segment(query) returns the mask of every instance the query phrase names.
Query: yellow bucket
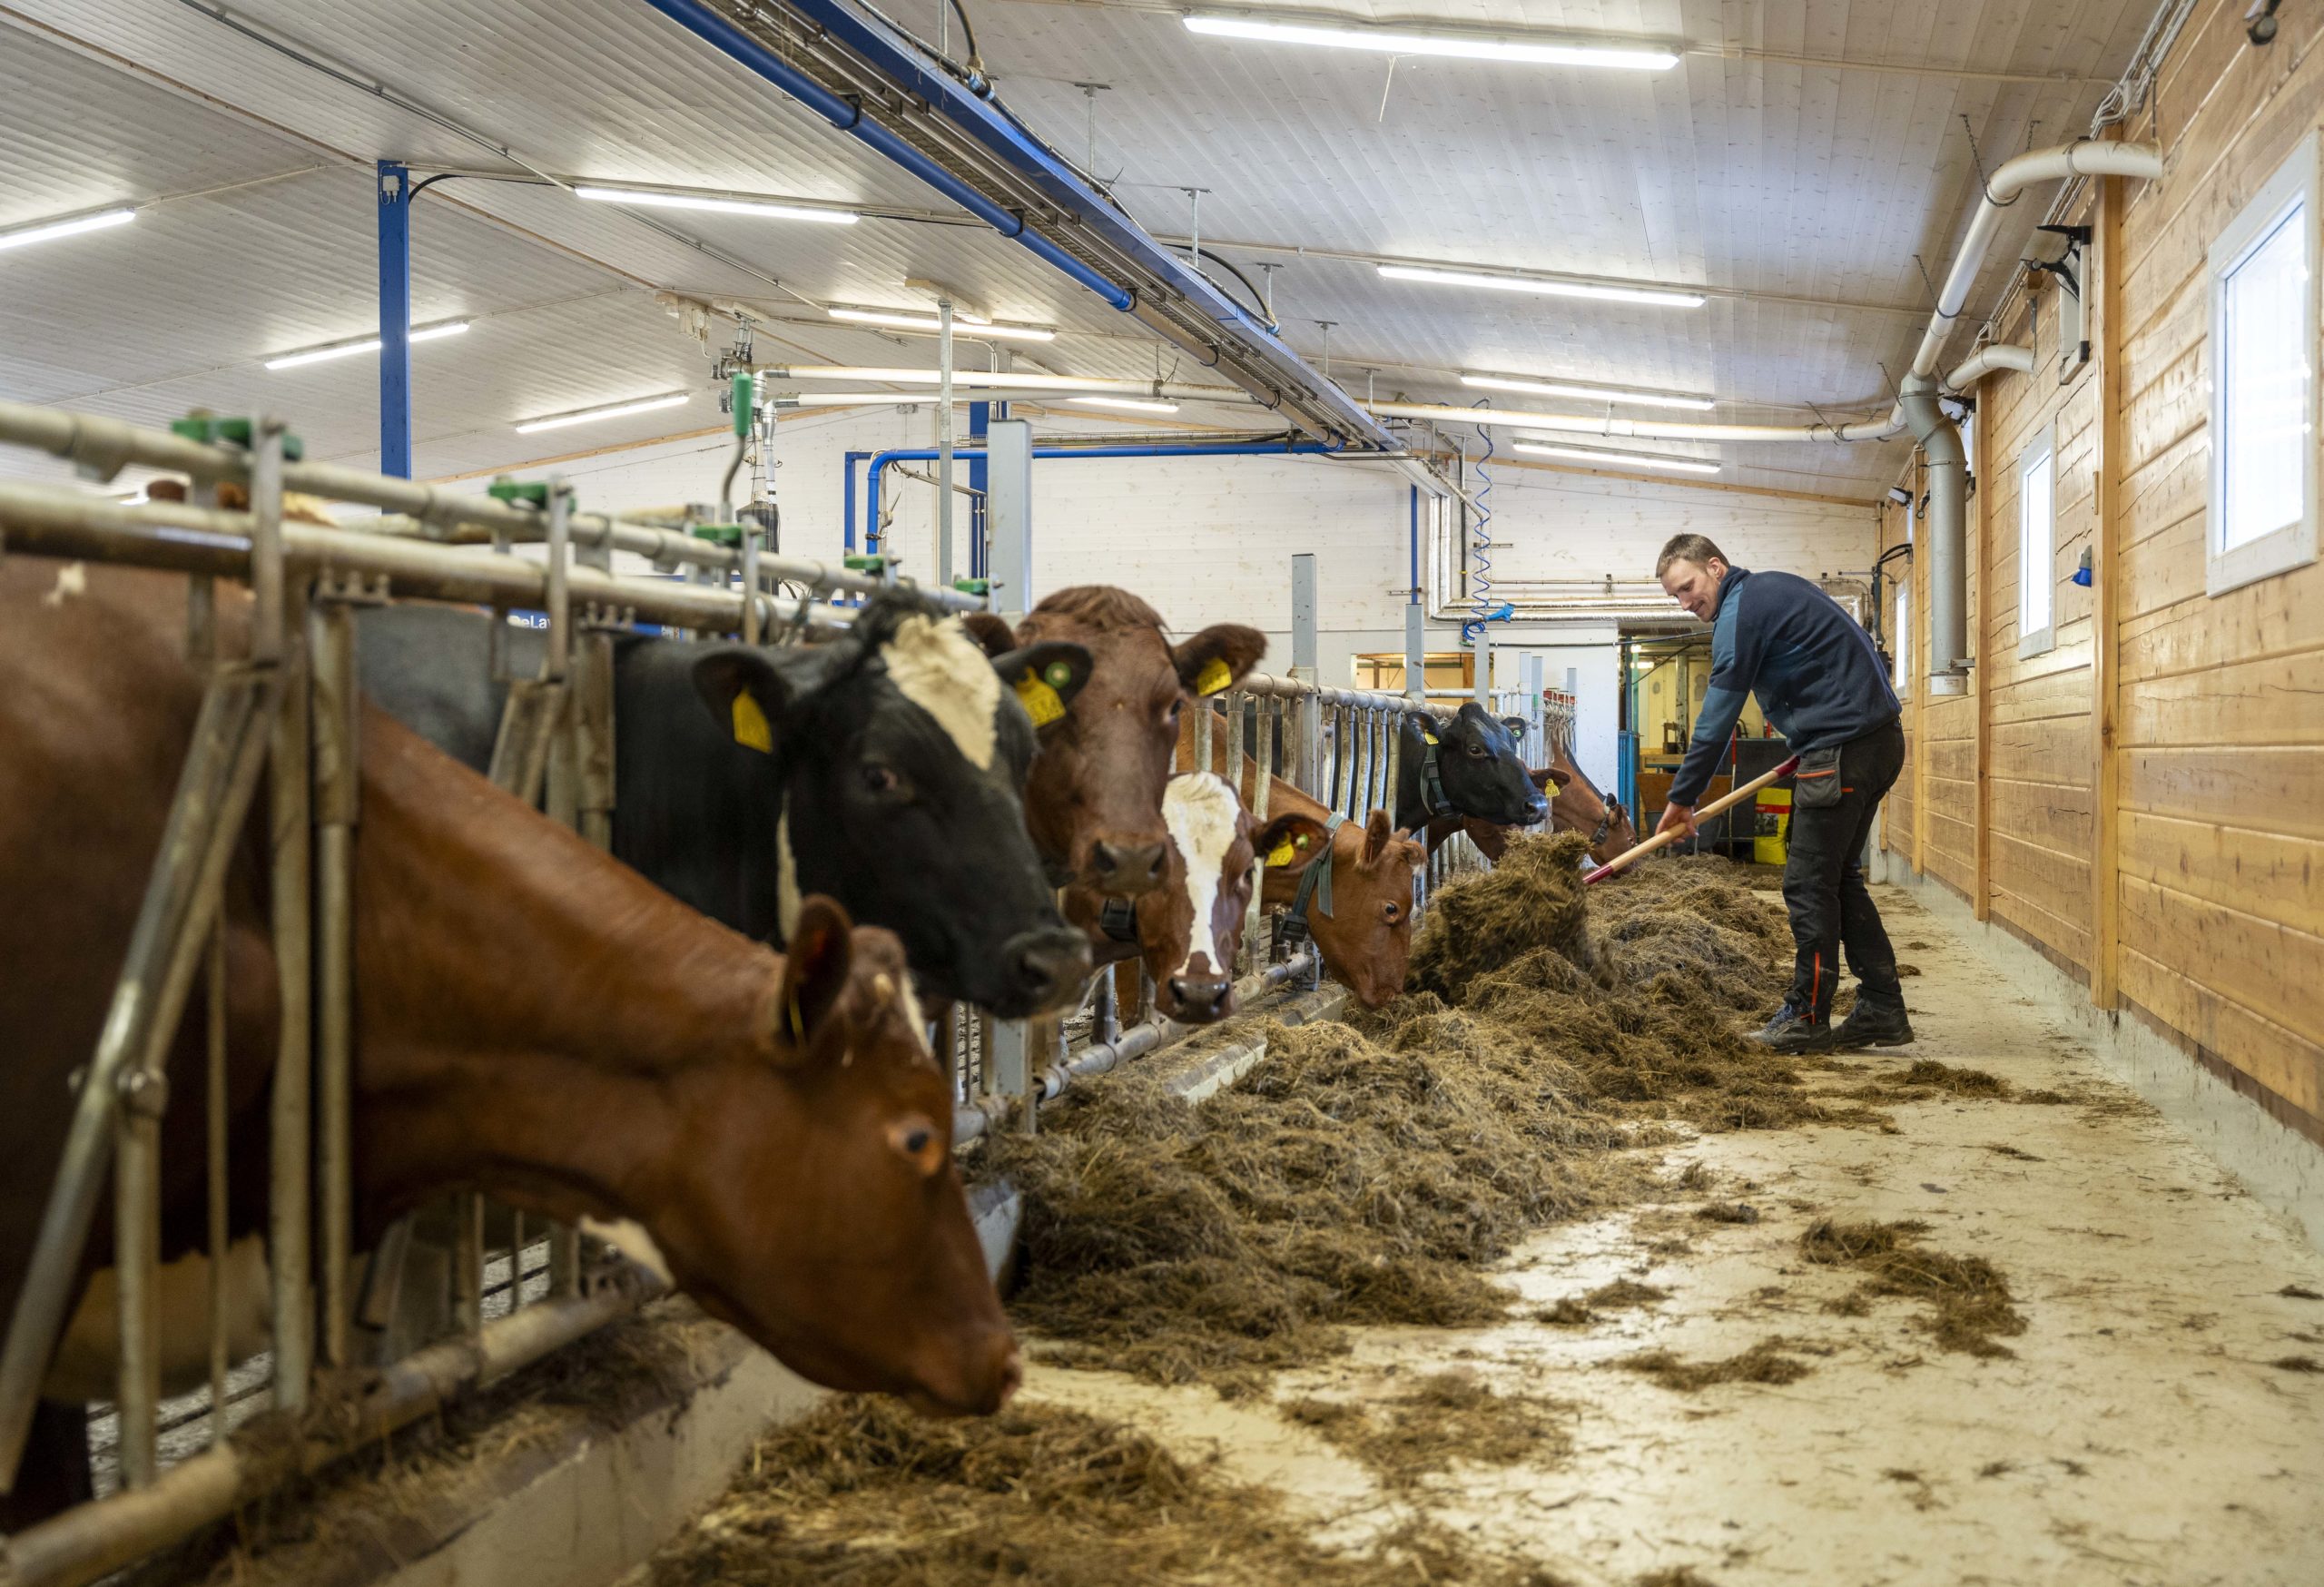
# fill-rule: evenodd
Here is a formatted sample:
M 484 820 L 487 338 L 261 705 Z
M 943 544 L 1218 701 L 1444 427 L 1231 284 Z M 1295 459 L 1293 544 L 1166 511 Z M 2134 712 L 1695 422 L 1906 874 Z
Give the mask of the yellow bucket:
M 1792 796 L 1789 789 L 1770 786 L 1759 791 L 1756 797 L 1756 824 L 1754 829 L 1753 859 L 1760 864 L 1783 865 L 1787 861 L 1786 825 L 1790 811 Z

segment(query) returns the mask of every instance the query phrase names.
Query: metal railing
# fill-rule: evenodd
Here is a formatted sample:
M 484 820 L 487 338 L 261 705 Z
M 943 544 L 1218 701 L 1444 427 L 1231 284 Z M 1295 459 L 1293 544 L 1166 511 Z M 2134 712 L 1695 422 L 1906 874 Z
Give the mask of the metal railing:
M 59 487 L 0 483 L 0 550 L 188 573 L 188 653 L 207 681 L 192 742 L 96 1054 L 81 1072 L 69 1136 L 0 1350 L 0 1477 L 12 1486 L 49 1360 L 74 1301 L 84 1252 L 111 1168 L 121 1365 L 111 1415 L 116 1491 L 6 1538 L 0 1573 L 10 1584 L 87 1582 L 224 1515 L 266 1484 L 305 1471 L 598 1327 L 651 1290 L 625 1263 L 585 1263 L 577 1234 L 459 1195 L 395 1226 L 366 1262 L 352 1250 L 353 841 L 358 805 L 355 609 L 398 597 L 540 611 L 548 636 L 542 675 L 511 684 L 491 778 L 609 849 L 613 803 L 613 635 L 641 621 L 753 639 L 847 627 L 855 611 L 816 597 L 869 594 L 882 581 L 837 567 L 574 511 L 571 490 L 553 478 L 528 506 L 292 459 L 283 425 L 263 418 L 218 441 L 0 402 L 0 441 L 64 456 L 100 480 L 133 463 L 187 474 L 192 500 L 133 505 Z M 196 975 L 222 983 L 225 861 L 271 765 L 271 922 L 281 1014 L 269 1131 L 270 1349 L 249 1362 L 229 1360 L 222 1325 L 230 1143 L 216 1103 L 205 1148 L 212 1338 L 207 1389 L 163 1405 L 157 1342 L 164 1068 Z M 260 1377 L 275 1412 L 298 1414 L 328 1397 L 338 1413 L 299 1439 L 230 1440 Z M 218 655 L 215 583 L 243 582 L 253 593 L 248 656 Z M 290 489 L 392 514 L 354 528 L 284 521 Z M 210 997 L 205 1089 L 218 1097 L 228 1074 L 224 999 Z M 615 576 L 616 549 L 690 571 L 678 579 Z M 367 1355 L 385 1374 L 359 1391 L 345 1388 Z M 245 487 L 246 508 L 218 506 L 223 481 Z M 954 609 L 982 606 L 978 596 L 925 591 Z M 160 1434 L 166 1421 L 181 1457 L 165 1468 Z

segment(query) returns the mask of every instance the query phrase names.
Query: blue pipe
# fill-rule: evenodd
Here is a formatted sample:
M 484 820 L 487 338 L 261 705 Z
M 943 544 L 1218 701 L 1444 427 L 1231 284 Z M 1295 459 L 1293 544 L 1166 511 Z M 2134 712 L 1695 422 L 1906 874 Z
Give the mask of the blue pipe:
M 1313 440 L 1289 443 L 1153 443 L 1096 448 L 1036 447 L 1030 455 L 1035 458 L 1115 458 L 1171 457 L 1270 456 L 1329 454 L 1338 449 Z M 936 459 L 938 454 L 934 448 L 893 448 L 872 455 L 867 473 L 864 547 L 867 553 L 878 551 L 881 473 L 891 462 Z M 983 448 L 954 448 L 954 458 L 984 459 L 988 455 Z M 851 546 L 853 540 L 852 522 L 845 536 Z
M 842 510 L 843 554 L 852 554 L 856 547 L 855 535 L 856 464 L 872 455 L 868 451 L 849 450 L 843 456 L 843 506 Z
M 381 347 L 379 358 L 379 472 L 409 479 L 412 474 L 413 409 L 409 338 L 411 317 L 410 269 L 410 225 L 411 178 L 407 166 L 383 160 L 377 163 L 379 320 Z
M 1048 262 L 1098 294 L 1118 310 L 1129 310 L 1134 296 L 1041 236 L 1028 231 L 1022 215 L 1000 208 L 885 127 L 863 118 L 861 104 L 830 93 L 724 17 L 695 0 L 646 0 L 655 9 L 751 69 L 843 131 L 848 132 L 1008 237 L 1019 241 Z M 793 8 L 812 15 L 812 7 L 793 5 Z

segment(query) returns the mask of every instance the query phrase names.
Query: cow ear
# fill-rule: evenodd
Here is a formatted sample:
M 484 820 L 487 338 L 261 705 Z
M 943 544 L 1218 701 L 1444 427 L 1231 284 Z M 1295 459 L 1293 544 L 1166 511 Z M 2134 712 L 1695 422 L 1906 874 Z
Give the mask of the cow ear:
M 1395 835 L 1390 814 L 1385 809 L 1376 808 L 1372 811 L 1366 823 L 1363 862 L 1367 865 L 1374 863 L 1385 852 Z
M 1037 730 L 1046 729 L 1063 719 L 1073 700 L 1088 681 L 1094 664 L 1089 651 L 1079 645 L 1052 641 L 1007 652 L 996 657 L 993 665 L 1001 680 L 1011 688 Z
M 842 905 L 819 893 L 803 898 L 785 949 L 786 960 L 777 1014 L 777 1041 L 803 1057 L 823 1053 L 827 1038 L 835 1033 L 832 1018 L 845 991 L 852 967 L 852 922 Z
M 1322 822 L 1305 814 L 1293 813 L 1274 817 L 1253 838 L 1255 851 L 1271 871 L 1295 871 L 1303 869 L 1329 848 L 1329 835 Z
M 1256 629 L 1237 625 L 1216 625 L 1205 629 L 1172 650 L 1173 660 L 1185 688 L 1197 697 L 1212 696 L 1229 688 L 1243 678 L 1266 653 L 1265 635 Z
M 1530 723 L 1523 716 L 1511 715 L 1502 717 L 1500 720 L 1512 734 L 1521 741 L 1530 729 Z
M 738 644 L 714 646 L 694 662 L 692 671 L 694 685 L 718 724 L 730 733 L 735 744 L 771 754 L 773 748 L 773 725 L 805 689 L 808 670 L 820 665 L 815 652 L 807 649 L 780 653 Z
M 964 632 L 990 656 L 998 659 L 1016 648 L 1016 639 L 1009 623 L 995 613 L 979 611 L 963 614 L 961 623 Z
M 1548 792 L 1552 786 L 1561 792 L 1569 785 L 1572 779 L 1571 774 L 1554 767 L 1546 767 L 1529 771 L 1529 780 L 1538 791 Z

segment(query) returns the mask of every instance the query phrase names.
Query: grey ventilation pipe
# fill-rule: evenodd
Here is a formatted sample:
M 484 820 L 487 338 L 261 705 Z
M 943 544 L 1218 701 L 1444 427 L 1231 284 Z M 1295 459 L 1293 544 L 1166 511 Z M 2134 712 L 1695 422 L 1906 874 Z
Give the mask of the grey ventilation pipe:
M 1929 686 L 1934 695 L 1956 695 L 1965 692 L 1966 674 L 1966 458 L 1958 428 L 1942 409 L 1934 376 L 1910 375 L 1900 387 L 1899 407 L 1926 459 L 1929 471 L 1928 551 L 1930 558 L 1929 616 L 1926 635 Z

